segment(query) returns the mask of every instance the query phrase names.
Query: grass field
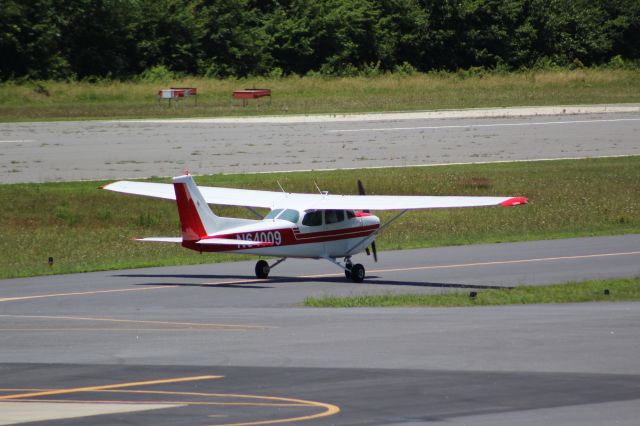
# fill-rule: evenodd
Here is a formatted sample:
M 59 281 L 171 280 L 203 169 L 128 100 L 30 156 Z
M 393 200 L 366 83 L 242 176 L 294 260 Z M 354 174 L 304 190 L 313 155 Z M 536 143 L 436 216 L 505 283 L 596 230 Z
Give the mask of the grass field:
M 579 69 L 575 70 L 535 71 L 508 74 L 488 73 L 473 74 L 468 72 L 405 75 L 391 74 L 372 77 L 334 78 L 292 76 L 278 79 L 256 78 L 218 80 L 214 79 L 192 78 L 163 82 L 58 82 L 48 81 L 22 84 L 0 83 L 0 121 L 68 120 L 70 119 L 211 116 L 240 116 L 264 114 L 295 114 L 450 109 L 484 107 L 555 105 L 640 102 L 640 70 Z M 158 105 L 156 99 L 157 90 L 172 87 L 197 87 L 200 93 L 197 108 L 191 100 L 179 106 Z M 230 95 L 234 90 L 253 87 L 268 87 L 274 91 L 271 105 L 268 101 L 252 102 L 246 109 L 231 101 Z
M 542 286 L 519 286 L 512 289 L 482 290 L 477 292 L 476 298 L 471 298 L 469 292 L 461 292 L 437 294 L 408 294 L 402 295 L 396 294 L 369 296 L 309 298 L 304 301 L 305 306 L 316 307 L 350 308 L 357 307 L 463 307 L 497 305 L 555 303 L 599 302 L 608 301 L 640 301 L 640 277 L 625 279 L 597 280 Z M 604 294 L 607 289 L 609 294 Z
M 388 228 L 378 239 L 378 250 L 600 235 L 640 233 L 640 157 L 625 157 L 582 160 L 380 169 L 273 174 L 220 175 L 196 177 L 197 184 L 257 189 L 278 190 L 277 180 L 291 192 L 316 192 L 314 182 L 333 193 L 356 193 L 356 179 L 362 179 L 369 194 L 492 195 L 529 196 L 530 205 L 511 208 L 452 209 L 412 212 Z M 104 182 L 57 183 L 0 185 L 0 254 L 0 278 L 160 265 L 206 263 L 245 258 L 238 255 L 202 255 L 170 245 L 133 242 L 130 238 L 138 236 L 179 236 L 178 213 L 173 202 L 126 196 L 98 189 Z M 218 214 L 254 217 L 244 209 L 213 207 Z M 49 256 L 54 258 L 53 267 L 46 264 Z M 390 215 L 380 214 L 383 221 Z

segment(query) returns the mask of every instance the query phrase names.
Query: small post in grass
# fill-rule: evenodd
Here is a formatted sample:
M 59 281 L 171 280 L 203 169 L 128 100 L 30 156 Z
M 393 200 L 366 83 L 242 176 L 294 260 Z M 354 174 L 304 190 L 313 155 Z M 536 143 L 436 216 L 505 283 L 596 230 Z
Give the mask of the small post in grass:
M 605 296 L 609 296 L 610 294 L 610 290 L 608 289 L 604 289 L 604 294 Z
M 469 297 L 473 300 L 475 300 L 477 296 L 477 292 L 476 291 L 472 291 L 469 293 Z
M 53 257 L 49 257 L 48 260 L 48 264 L 51 268 L 53 265 L 54 261 Z

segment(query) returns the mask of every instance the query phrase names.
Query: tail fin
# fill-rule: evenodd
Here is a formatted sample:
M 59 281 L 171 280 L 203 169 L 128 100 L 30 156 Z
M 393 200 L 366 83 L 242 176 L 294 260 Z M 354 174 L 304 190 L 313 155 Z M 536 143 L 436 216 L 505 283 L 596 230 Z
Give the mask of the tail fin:
M 173 182 L 175 191 L 178 210 L 181 224 L 183 241 L 198 241 L 204 237 L 222 229 L 223 227 L 223 222 L 220 217 L 216 216 L 209 207 L 195 183 L 192 176 L 188 175 L 173 178 Z

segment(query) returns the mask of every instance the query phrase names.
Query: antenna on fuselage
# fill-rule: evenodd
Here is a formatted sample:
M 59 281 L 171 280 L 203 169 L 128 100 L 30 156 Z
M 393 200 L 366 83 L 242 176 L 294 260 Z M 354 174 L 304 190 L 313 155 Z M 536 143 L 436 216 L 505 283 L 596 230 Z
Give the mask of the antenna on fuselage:
M 283 187 L 278 180 L 276 181 L 279 187 L 282 191 L 284 193 L 286 193 L 285 189 Z

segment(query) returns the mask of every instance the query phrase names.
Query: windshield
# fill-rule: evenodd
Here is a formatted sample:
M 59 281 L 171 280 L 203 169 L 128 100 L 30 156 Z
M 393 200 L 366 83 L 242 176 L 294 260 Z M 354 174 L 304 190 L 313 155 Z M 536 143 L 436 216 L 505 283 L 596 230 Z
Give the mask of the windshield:
M 266 219 L 275 219 L 277 215 L 281 213 L 284 210 L 282 209 L 276 209 L 271 211 L 263 218 Z
M 293 223 L 297 223 L 299 218 L 299 214 L 298 211 L 290 209 L 285 209 L 278 217 L 278 219 L 282 220 L 286 220 L 291 222 Z

